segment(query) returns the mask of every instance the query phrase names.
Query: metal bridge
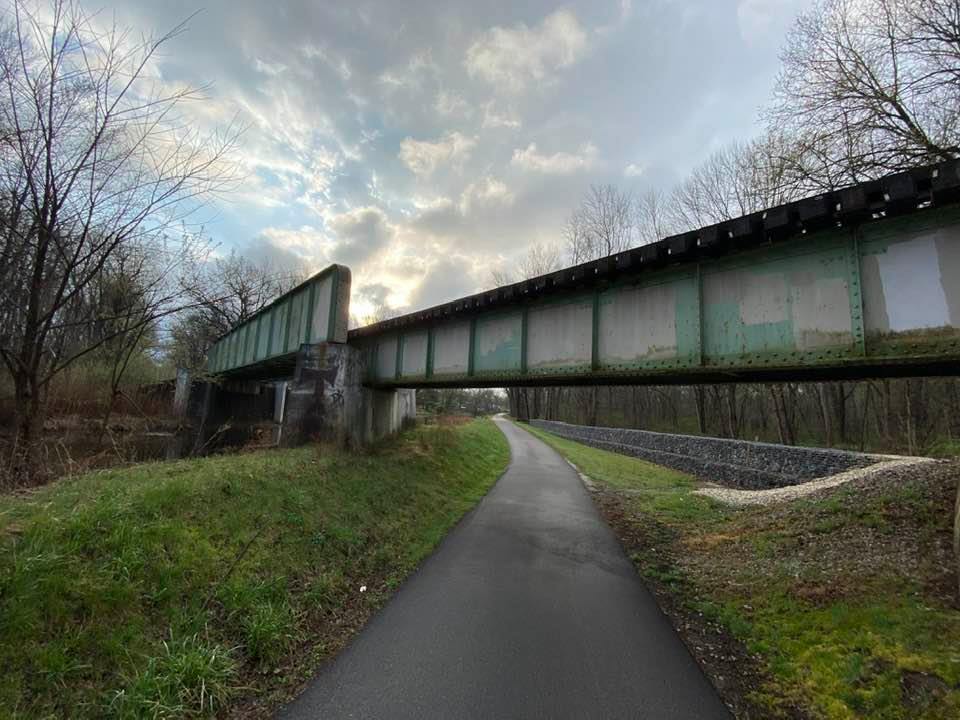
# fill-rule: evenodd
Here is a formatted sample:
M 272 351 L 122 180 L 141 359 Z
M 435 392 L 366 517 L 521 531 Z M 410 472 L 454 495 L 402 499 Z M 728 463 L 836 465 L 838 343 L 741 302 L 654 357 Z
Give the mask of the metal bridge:
M 454 387 L 766 381 L 960 373 L 960 162 L 950 161 L 775 207 L 597 260 L 460 299 L 345 333 L 350 272 L 338 265 L 328 269 L 219 340 L 210 353 L 210 371 L 227 376 L 264 376 L 285 372 L 301 343 L 346 342 L 364 357 L 363 384 L 377 388 Z
M 208 350 L 208 370 L 214 374 L 238 378 L 249 377 L 260 378 L 281 377 L 292 374 L 296 355 L 302 345 L 329 342 L 343 343 L 347 341 L 351 276 L 349 269 L 341 265 L 332 265 L 281 296 L 221 337 Z

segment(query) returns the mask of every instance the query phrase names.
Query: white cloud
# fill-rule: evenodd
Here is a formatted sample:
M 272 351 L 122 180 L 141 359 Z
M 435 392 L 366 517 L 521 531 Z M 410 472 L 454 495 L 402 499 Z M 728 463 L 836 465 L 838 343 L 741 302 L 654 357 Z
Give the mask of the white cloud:
M 256 71 L 269 76 L 276 76 L 286 71 L 287 67 L 281 63 L 270 63 L 259 58 L 254 58 L 254 68 Z
M 625 167 L 624 172 L 624 177 L 638 177 L 642 175 L 645 171 L 645 166 L 641 164 L 631 163 Z
M 492 257 L 517 258 L 529 242 L 551 242 L 588 182 L 668 182 L 701 160 L 721 140 L 755 132 L 754 109 L 765 100 L 777 64 L 776 49 L 791 15 L 810 0 L 736 0 L 722 7 L 710 1 L 645 3 L 615 0 L 513 5 L 509 14 L 491 14 L 474 3 L 451 0 L 440 13 L 433 4 L 367 0 L 347 13 L 335 3 L 291 1 L 278 13 L 275 4 L 235 0 L 192 18 L 190 32 L 173 40 L 147 74 L 164 87 L 211 85 L 208 101 L 186 105 L 184 122 L 206 130 L 235 123 L 246 128 L 235 157 L 248 179 L 224 201 L 216 199 L 208 231 L 228 251 L 254 242 L 263 257 L 318 269 L 336 260 L 354 264 L 354 287 L 378 284 L 391 290 L 369 295 L 394 306 L 445 299 L 469 292 L 475 281 L 486 286 Z M 150 0 L 107 1 L 147 32 L 179 23 L 175 6 Z M 752 39 L 746 42 L 716 33 L 722 23 Z M 410 297 L 428 275 L 433 286 Z M 430 265 L 455 255 L 463 262 Z M 706 56 L 724 58 L 722 63 L 702 63 Z M 623 92 L 626 81 L 644 92 Z M 693 45 L 701 52 L 691 55 L 681 49 Z M 108 26 L 113 12 L 100 15 Z
M 504 128 L 517 129 L 521 127 L 521 122 L 513 113 L 507 112 L 503 112 L 497 109 L 492 101 L 484 104 L 484 115 L 482 125 L 483 129 L 496 128 Z
M 468 73 L 506 91 L 520 93 L 531 83 L 543 83 L 551 81 L 553 73 L 574 63 L 583 56 L 587 48 L 587 34 L 572 11 L 563 9 L 550 14 L 538 25 L 533 28 L 521 23 L 511 28 L 494 27 L 485 32 L 468 48 L 465 63 Z
M 447 116 L 468 117 L 472 114 L 472 110 L 468 102 L 459 94 L 455 92 L 441 91 L 436 97 L 434 104 L 435 109 L 440 115 Z
M 319 229 L 310 225 L 304 225 L 297 228 L 265 227 L 260 234 L 260 240 L 265 241 L 265 245 L 260 246 L 259 251 L 265 256 L 275 255 L 293 257 L 310 269 L 316 269 L 327 264 L 330 243 Z
M 332 253 L 334 260 L 349 265 L 361 264 L 368 258 L 386 247 L 394 236 L 395 230 L 382 209 L 371 206 L 356 208 L 333 217 L 328 224 L 329 230 L 338 238 Z
M 515 149 L 511 161 L 512 165 L 527 171 L 548 174 L 564 175 L 593 167 L 596 161 L 597 149 L 592 143 L 588 142 L 580 146 L 577 153 L 558 152 L 551 155 L 542 154 L 538 152 L 536 143 L 530 143 L 525 150 Z
M 330 213 L 323 230 L 310 224 L 296 228 L 266 227 L 259 235 L 276 252 L 298 258 L 308 267 L 317 269 L 334 262 L 342 263 L 352 267 L 359 267 L 386 249 L 394 238 L 396 229 L 382 210 L 374 206 L 362 206 L 338 214 Z
M 410 201 L 417 213 L 433 211 L 443 209 L 447 209 L 453 206 L 453 202 L 450 198 L 443 196 L 426 197 L 417 195 L 410 196 Z
M 410 170 L 419 176 L 429 176 L 440 166 L 446 164 L 458 166 L 469 157 L 477 142 L 476 138 L 472 138 L 455 131 L 434 142 L 428 141 L 421 141 L 408 137 L 402 141 L 399 157 Z
M 381 74 L 379 79 L 381 84 L 388 88 L 399 89 L 415 89 L 420 88 L 428 77 L 440 74 L 440 69 L 434 61 L 430 50 L 415 53 L 404 66 L 385 71 Z
M 320 60 L 334 70 L 344 82 L 349 81 L 352 75 L 350 64 L 344 57 L 335 57 L 324 47 L 311 43 L 302 48 L 303 56 L 309 60 Z
M 364 241 L 372 241 L 380 245 L 388 239 L 391 232 L 386 216 L 382 210 L 376 207 L 367 206 L 354 209 L 335 216 L 329 222 L 330 229 L 336 234 L 338 238 L 347 242 Z
M 411 291 L 408 298 L 410 309 L 427 307 L 452 300 L 456 298 L 479 290 L 489 285 L 489 264 L 485 258 L 479 258 L 454 252 L 435 255 L 431 262 L 423 264 L 425 274 Z
M 509 206 L 513 204 L 515 196 L 505 183 L 492 177 L 488 176 L 479 181 L 468 185 L 461 195 L 460 210 L 465 215 L 477 207 Z

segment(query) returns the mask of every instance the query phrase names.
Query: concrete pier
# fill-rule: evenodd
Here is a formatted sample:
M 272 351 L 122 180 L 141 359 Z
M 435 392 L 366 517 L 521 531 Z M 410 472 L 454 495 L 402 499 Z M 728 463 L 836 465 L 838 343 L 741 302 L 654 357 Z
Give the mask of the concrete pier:
M 416 391 L 407 389 L 371 389 L 363 386 L 365 355 L 355 347 L 343 343 L 324 342 L 299 346 L 292 376 L 253 380 L 193 381 L 185 370 L 178 371 L 175 412 L 182 419 L 184 434 L 189 440 L 178 443 L 184 452 L 197 451 L 223 444 L 241 444 L 268 427 L 275 444 L 289 447 L 313 441 L 330 442 L 345 447 L 355 448 L 370 444 L 395 433 L 414 420 L 416 413 Z
M 365 371 L 363 352 L 352 346 L 336 343 L 302 345 L 298 353 L 295 374 L 287 389 L 286 406 L 282 421 L 281 445 L 293 445 L 312 440 L 326 441 L 349 447 L 365 445 L 397 432 L 416 415 L 415 390 L 375 390 L 361 386 Z

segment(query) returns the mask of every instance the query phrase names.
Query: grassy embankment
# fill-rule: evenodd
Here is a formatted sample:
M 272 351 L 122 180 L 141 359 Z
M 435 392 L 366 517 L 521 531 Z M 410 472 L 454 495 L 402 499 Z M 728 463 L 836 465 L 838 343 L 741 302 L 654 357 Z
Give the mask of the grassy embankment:
M 507 441 L 489 420 L 452 427 L 421 427 L 360 456 L 314 447 L 269 451 L 145 465 L 75 477 L 24 495 L 0 497 L 0 717 L 170 717 L 262 715 L 296 689 L 318 664 L 335 652 L 494 483 L 509 461 Z
M 960 464 L 955 462 L 901 472 L 874 480 L 858 481 L 821 496 L 772 507 L 732 509 L 692 493 L 698 483 L 689 476 L 635 459 L 596 449 L 529 428 L 579 467 L 598 486 L 594 497 L 629 554 L 739 717 L 752 718 L 813 718 L 954 719 L 960 717 L 960 619 L 950 545 L 953 501 Z

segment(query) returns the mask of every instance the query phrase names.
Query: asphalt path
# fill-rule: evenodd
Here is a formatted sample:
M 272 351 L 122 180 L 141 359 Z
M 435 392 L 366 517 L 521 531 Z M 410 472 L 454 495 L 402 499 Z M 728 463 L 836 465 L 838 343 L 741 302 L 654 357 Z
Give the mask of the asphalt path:
M 511 465 L 487 496 L 459 523 L 423 565 L 341 653 L 321 670 L 302 694 L 278 715 L 285 720 L 352 718 L 641 718 L 652 720 L 731 719 L 727 709 L 643 584 L 609 528 L 599 515 L 575 471 L 550 446 L 505 420 L 496 420 L 510 443 Z

